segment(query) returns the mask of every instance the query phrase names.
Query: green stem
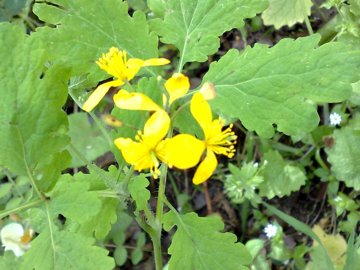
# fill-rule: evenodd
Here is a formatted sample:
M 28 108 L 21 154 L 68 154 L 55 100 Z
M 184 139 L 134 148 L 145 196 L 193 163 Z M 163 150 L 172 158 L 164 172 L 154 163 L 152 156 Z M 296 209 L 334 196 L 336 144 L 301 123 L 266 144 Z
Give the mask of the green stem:
M 316 151 L 315 158 L 318 163 L 321 167 L 327 171 L 329 171 L 329 169 L 327 165 L 325 164 L 320 155 L 320 149 L 319 147 Z
M 305 22 L 309 35 L 313 35 L 314 33 L 314 32 L 311 25 L 308 17 L 306 17 L 305 20 Z
M 35 200 L 20 206 L 12 209 L 5 210 L 0 212 L 0 219 L 1 219 L 13 213 L 15 213 L 32 207 L 38 205 L 42 203 L 43 201 L 42 199 L 38 199 L 36 200 Z

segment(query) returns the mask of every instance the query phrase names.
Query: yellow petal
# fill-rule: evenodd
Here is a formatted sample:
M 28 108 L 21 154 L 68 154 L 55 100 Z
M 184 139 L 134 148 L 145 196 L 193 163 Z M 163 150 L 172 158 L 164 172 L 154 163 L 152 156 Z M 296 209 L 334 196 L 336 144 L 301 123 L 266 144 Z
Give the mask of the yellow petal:
M 179 98 L 183 97 L 188 91 L 190 87 L 190 83 L 188 77 L 180 73 L 174 73 L 172 77 L 167 80 L 165 84 L 165 87 L 170 97 L 169 104 L 172 104 L 172 102 Z
M 109 90 L 111 87 L 115 87 L 123 85 L 123 82 L 120 80 L 114 80 L 116 81 L 112 81 L 104 83 L 98 86 L 91 94 L 83 105 L 82 109 L 85 111 L 90 112 L 103 98 Z
M 155 149 L 157 144 L 166 136 L 170 126 L 170 119 L 168 115 L 165 111 L 161 110 L 156 112 L 149 118 L 145 124 L 144 129 L 143 140 L 146 145 L 150 148 Z
M 212 175 L 215 170 L 218 163 L 215 155 L 211 150 L 207 150 L 207 153 L 205 158 L 200 164 L 197 169 L 193 178 L 193 183 L 197 185 L 202 183 L 206 181 Z
M 146 60 L 145 60 L 143 64 L 143 66 L 156 66 L 165 65 L 170 63 L 170 60 L 169 60 L 165 58 L 154 58 Z
M 142 66 L 144 66 L 144 62 L 146 61 L 136 58 L 131 58 L 127 61 L 126 66 L 127 66 L 126 75 L 128 81 L 129 81 L 135 77 L 135 76 L 139 71 Z
M 116 106 L 122 109 L 133 110 L 139 110 L 152 111 L 163 110 L 157 104 L 148 97 L 145 95 L 141 93 L 135 93 L 133 92 L 131 93 L 127 91 L 122 89 L 116 94 L 115 94 L 113 98 Z
M 175 166 L 176 168 L 183 169 L 187 169 L 195 166 L 199 161 L 205 149 L 205 143 L 191 135 L 187 134 L 181 134 L 173 137 L 162 142 L 158 147 L 156 151 L 158 156 L 161 160 L 169 165 L 169 167 Z
M 135 142 L 128 138 L 117 138 L 114 142 L 121 152 L 126 162 L 134 166 L 135 170 L 141 171 L 145 169 L 147 169 L 153 167 L 153 160 L 152 162 L 151 154 L 149 148 L 145 145 L 141 143 Z
M 199 124 L 203 130 L 205 134 L 205 137 L 207 137 L 207 130 L 209 125 L 211 125 L 212 121 L 212 114 L 211 109 L 207 101 L 205 100 L 203 95 L 199 92 L 198 92 L 193 95 L 193 96 L 191 100 L 190 107 L 191 112 L 193 116 Z

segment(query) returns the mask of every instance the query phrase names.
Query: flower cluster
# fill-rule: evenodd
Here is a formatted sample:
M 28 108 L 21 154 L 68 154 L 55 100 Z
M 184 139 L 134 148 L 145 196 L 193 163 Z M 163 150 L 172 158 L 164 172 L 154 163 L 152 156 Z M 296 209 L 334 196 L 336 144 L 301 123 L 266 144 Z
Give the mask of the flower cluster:
M 235 150 L 236 136 L 232 130 L 232 125 L 223 130 L 225 122 L 221 119 L 213 119 L 212 111 L 207 100 L 215 97 L 213 86 L 209 83 L 205 83 L 201 89 L 193 94 L 190 103 L 190 112 L 202 129 L 205 138 L 201 139 L 189 134 L 178 134 L 170 138 L 169 134 L 172 134 L 171 119 L 166 109 L 175 101 L 185 96 L 190 88 L 189 78 L 180 73 L 175 73 L 165 82 L 164 87 L 166 91 L 163 96 L 163 104 L 157 104 L 149 97 L 141 93 L 128 91 L 122 88 L 113 97 L 115 105 L 121 109 L 132 110 L 139 110 L 152 112 L 143 129 L 137 133 L 134 139 L 122 137 L 115 139 L 114 143 L 121 152 L 126 162 L 134 166 L 134 170 L 141 171 L 149 169 L 155 179 L 160 175 L 159 167 L 161 163 L 167 164 L 170 168 L 187 169 L 199 164 L 193 178 L 194 184 L 199 184 L 205 181 L 212 175 L 218 163 L 215 155 L 224 155 L 230 158 L 234 156 Z M 166 59 L 161 58 L 157 59 L 143 60 L 134 58 L 127 60 L 125 51 L 120 51 L 114 47 L 96 63 L 101 68 L 113 76 L 115 80 L 101 85 L 93 92 L 83 106 L 84 110 L 89 111 L 95 107 L 111 87 L 115 86 L 119 87 L 133 78 L 142 66 L 150 66 L 163 65 L 170 62 Z

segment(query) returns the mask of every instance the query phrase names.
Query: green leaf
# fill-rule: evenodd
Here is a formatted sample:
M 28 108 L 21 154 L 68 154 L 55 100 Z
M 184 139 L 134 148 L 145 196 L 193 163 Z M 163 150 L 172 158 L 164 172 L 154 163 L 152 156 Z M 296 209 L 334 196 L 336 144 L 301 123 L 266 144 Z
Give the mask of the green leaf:
M 284 0 L 269 0 L 269 5 L 267 9 L 262 13 L 262 17 L 265 25 L 274 25 L 276 29 L 278 29 L 285 25 L 290 27 L 299 22 L 303 22 L 305 18 L 311 15 L 311 8 L 313 4 L 311 0 L 294 0 L 290 1 Z
M 109 48 L 114 46 L 127 51 L 129 57 L 133 57 L 146 59 L 158 56 L 158 43 L 157 36 L 153 33 L 149 33 L 145 15 L 139 11 L 135 12 L 133 16 L 128 15 L 128 7 L 126 3 L 118 0 L 103 0 L 100 5 L 98 1 L 78 0 L 50 0 L 52 1 L 40 2 L 35 4 L 33 9 L 35 14 L 44 22 L 58 26 L 55 28 L 45 27 L 37 28 L 37 36 L 47 42 L 52 57 L 51 60 L 55 62 L 63 62 L 72 66 L 72 75 L 90 74 L 87 79 L 90 86 L 109 75 L 99 69 L 95 62 L 102 54 L 107 52 Z
M 20 270 L 45 270 L 52 269 L 56 270 L 65 269 L 113 269 L 115 266 L 114 260 L 107 256 L 108 252 L 107 250 L 94 246 L 94 240 L 77 234 L 64 231 L 59 232 L 47 230 L 34 239 L 31 243 L 31 247 L 24 256 L 24 261 Z
M 236 243 L 237 240 L 235 235 L 230 233 L 224 233 L 218 232 L 224 229 L 224 225 L 218 216 L 212 216 L 203 218 L 194 213 L 180 215 L 171 211 L 164 215 L 163 221 L 165 230 L 170 231 L 174 225 L 177 228 L 168 251 L 171 256 L 169 263 L 169 270 L 184 269 L 209 270 L 230 269 L 234 270 L 239 269 L 243 269 L 243 266 L 251 263 L 251 255 L 242 243 Z
M 99 129 L 95 124 L 90 124 L 87 113 L 80 112 L 72 114 L 68 117 L 69 123 L 69 135 L 71 139 L 71 143 L 88 161 L 92 161 L 98 157 L 109 151 L 109 145 Z M 72 160 L 71 167 L 78 167 L 86 165 L 84 161 L 80 160 L 69 146 L 68 150 L 72 156 Z
M 85 208 L 92 208 L 87 210 L 91 213 L 85 220 L 81 220 L 75 223 L 73 221 L 69 226 L 74 230 L 88 236 L 92 236 L 94 232 L 97 239 L 104 239 L 111 229 L 112 224 L 116 223 L 117 217 L 117 211 L 120 206 L 125 206 L 125 199 L 120 197 L 118 198 L 102 197 L 101 194 L 107 195 L 111 195 L 111 191 L 108 192 L 107 188 L 101 176 L 94 171 L 90 171 L 90 174 L 76 173 L 71 179 L 72 182 L 85 187 L 89 187 L 89 191 L 86 193 L 93 195 L 97 193 L 96 198 L 90 198 L 93 200 L 88 202 Z M 110 166 L 109 171 L 110 172 L 102 171 L 107 177 L 114 178 L 117 171 L 113 171 Z M 112 195 L 115 195 L 114 191 Z
M 252 17 L 266 8 L 267 2 L 263 0 L 254 1 L 250 0 L 228 0 L 224 1 L 210 0 L 168 0 L 163 3 L 164 7 L 163 12 L 158 1 L 151 1 L 154 7 L 159 8 L 156 12 L 165 14 L 163 19 L 156 19 L 151 22 L 151 26 L 158 35 L 162 37 L 161 41 L 167 44 L 175 45 L 180 51 L 180 59 L 179 70 L 185 63 L 193 61 L 203 62 L 207 60 L 207 56 L 215 53 L 218 49 L 220 45 L 219 37 L 225 32 L 235 28 L 241 28 L 244 24 L 243 19 Z
M 352 121 L 350 126 L 345 127 L 339 130 L 334 130 L 334 145 L 330 148 L 326 148 L 326 152 L 328 155 L 328 161 L 332 164 L 331 169 L 334 173 L 337 179 L 345 182 L 346 186 L 354 188 L 356 190 L 360 190 L 360 147 L 359 143 L 360 137 L 360 129 L 355 126 L 360 126 L 360 117 L 358 116 Z
M 14 254 L 12 251 L 8 251 L 3 253 L 5 254 L 2 256 L 0 256 L 0 269 L 13 270 L 18 270 L 20 266 L 21 260 L 21 258 L 17 257 L 16 258 Z
M 149 180 L 142 174 L 139 175 L 131 179 L 131 181 L 129 184 L 128 188 L 132 198 L 135 200 L 136 204 L 137 210 L 142 210 L 147 209 L 147 203 L 151 196 L 150 191 L 145 187 L 149 186 Z
M 94 191 L 88 191 L 89 187 L 89 184 L 81 183 L 73 181 L 73 177 L 69 175 L 65 175 L 60 178 L 51 194 L 51 201 L 49 205 L 49 210 L 51 214 L 54 218 L 59 214 L 61 214 L 67 218 L 74 220 L 80 223 L 84 222 L 89 219 L 93 217 L 99 210 L 100 212 L 101 202 L 97 195 Z
M 67 97 L 67 91 L 68 69 L 52 66 L 47 69 L 45 68 L 46 56 L 45 46 L 37 39 L 25 35 L 19 27 L 8 24 L 0 24 L 0 45 L 2 49 L 0 53 L 1 60 L 0 67 L 0 80 L 2 101 L 0 105 L 0 131 L 2 138 L 0 142 L 0 164 L 8 168 L 14 173 L 21 175 L 31 175 L 35 169 L 37 173 L 36 180 L 44 180 L 44 171 L 46 167 L 54 162 L 54 158 L 69 142 L 66 132 L 68 126 L 66 115 L 62 109 Z
M 315 35 L 295 40 L 284 39 L 270 49 L 265 45 L 256 45 L 252 48 L 247 48 L 242 54 L 235 50 L 231 50 L 217 62 L 211 64 L 210 68 L 203 80 L 212 82 L 215 86 L 218 96 L 213 100 L 212 104 L 219 113 L 226 116 L 240 119 L 243 125 L 250 131 L 255 130 L 260 136 L 271 137 L 274 132 L 274 123 L 278 130 L 289 135 L 299 135 L 305 132 L 310 132 L 318 125 L 319 117 L 314 102 L 340 102 L 350 97 L 351 89 L 350 83 L 358 81 L 360 69 L 360 52 L 351 50 L 346 45 L 332 42 L 315 49 L 321 36 Z
M 302 170 L 298 167 L 287 164 L 279 153 L 274 151 L 270 151 L 264 154 L 264 160 L 268 161 L 262 173 L 265 180 L 260 184 L 259 188 L 260 192 L 260 196 L 265 196 L 270 199 L 276 196 L 281 197 L 292 194 L 291 192 L 299 190 L 301 186 L 305 184 L 306 177 Z

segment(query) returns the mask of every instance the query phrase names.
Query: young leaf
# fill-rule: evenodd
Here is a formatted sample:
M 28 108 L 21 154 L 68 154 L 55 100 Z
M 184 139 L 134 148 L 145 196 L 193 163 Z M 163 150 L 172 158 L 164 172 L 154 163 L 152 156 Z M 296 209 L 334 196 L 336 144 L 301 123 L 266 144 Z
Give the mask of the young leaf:
M 68 73 L 66 69 L 53 66 L 46 70 L 45 66 L 46 54 L 43 44 L 34 38 L 26 37 L 20 27 L 8 24 L 0 24 L 0 45 L 2 49 L 0 53 L 1 60 L 0 67 L 0 79 L 2 99 L 0 106 L 0 132 L 2 136 L 0 143 L 0 164 L 8 168 L 14 173 L 21 175 L 30 175 L 36 168 L 37 176 L 31 176 L 39 180 L 44 179 L 44 169 L 54 162 L 54 158 L 69 142 L 66 132 L 68 123 L 65 113 L 62 109 L 67 97 L 67 87 Z M 47 179 L 50 183 L 52 179 Z
M 265 196 L 270 199 L 276 196 L 281 197 L 286 195 L 290 195 L 291 192 L 299 190 L 300 187 L 305 184 L 306 177 L 304 173 L 297 167 L 286 163 L 278 152 L 270 151 L 264 154 L 264 159 L 268 162 L 263 172 L 264 181 L 260 184 L 259 188 L 261 196 Z
M 142 173 L 131 180 L 128 187 L 132 198 L 135 200 L 136 204 L 137 210 L 143 210 L 147 208 L 147 203 L 150 198 L 150 191 L 146 188 L 149 184 L 149 181 Z
M 305 18 L 311 14 L 311 8 L 313 4 L 311 0 L 294 0 L 290 1 L 284 0 L 269 0 L 269 5 L 267 9 L 262 13 L 262 17 L 265 25 L 274 25 L 276 29 L 278 29 L 285 25 L 290 27 L 299 22 L 303 22 Z
M 281 40 L 278 44 L 271 48 L 264 45 L 256 45 L 252 48 L 247 48 L 242 54 L 235 50 L 231 50 L 217 62 L 211 64 L 210 69 L 203 80 L 212 82 L 216 86 L 217 95 L 212 104 L 217 111 L 226 116 L 239 118 L 248 130 L 255 130 L 260 136 L 271 137 L 274 132 L 273 124 L 277 125 L 278 130 L 289 135 L 296 135 L 313 130 L 317 126 L 319 119 L 314 102 L 340 102 L 348 98 L 351 93 L 351 84 L 359 79 L 360 67 L 360 52 L 349 49 L 346 45 L 338 43 L 329 43 L 315 49 L 321 36 L 314 35 L 304 38 L 300 38 L 296 40 L 286 39 Z
M 30 270 L 34 269 L 38 270 L 59 269 L 107 269 L 111 270 L 116 266 L 113 259 L 107 256 L 108 251 L 99 247 L 94 246 L 94 240 L 77 234 L 64 231 L 54 231 L 46 230 L 34 239 L 31 243 L 31 247 L 24 256 L 24 261 L 20 269 L 23 270 Z
M 186 63 L 192 61 L 202 62 L 207 60 L 207 56 L 215 53 L 220 45 L 218 37 L 225 32 L 235 28 L 241 28 L 244 24 L 243 19 L 252 17 L 266 8 L 267 2 L 263 0 L 251 1 L 253 0 L 228 0 L 224 1 L 210 0 L 169 0 L 163 2 L 164 7 L 164 20 L 156 19 L 151 22 L 151 26 L 157 34 L 162 37 L 161 41 L 167 44 L 174 44 L 180 51 L 180 59 L 179 70 Z M 158 7 L 160 1 L 151 1 L 154 7 Z
M 343 128 L 339 130 L 334 130 L 334 138 L 335 144 L 330 148 L 326 148 L 326 152 L 328 155 L 328 160 L 332 166 L 331 168 L 338 180 L 344 181 L 347 187 L 352 187 L 356 190 L 360 190 L 360 147 L 359 143 L 360 137 L 360 129 L 355 127 L 357 124 L 360 128 L 360 117 L 356 117 L 351 123 L 351 125 Z
M 100 56 L 114 46 L 127 51 L 129 57 L 135 57 L 145 59 L 158 56 L 158 41 L 156 35 L 149 32 L 145 16 L 142 12 L 138 11 L 134 13 L 133 17 L 128 15 L 128 8 L 126 3 L 118 0 L 105 0 L 100 3 L 96 1 L 80 0 L 51 0 L 34 4 L 34 13 L 43 21 L 58 26 L 55 28 L 45 27 L 37 28 L 37 36 L 46 41 L 51 52 L 52 60 L 56 62 L 64 62 L 72 66 L 72 75 L 78 75 L 90 73 L 98 77 L 92 80 L 93 83 L 107 75 L 98 68 L 95 62 Z
M 216 216 L 204 217 L 199 217 L 194 213 L 189 213 L 184 215 L 180 215 L 171 211 L 164 215 L 164 229 L 169 232 L 175 225 L 177 228 L 168 251 L 171 256 L 169 263 L 169 270 L 184 269 L 209 270 L 230 269 L 234 270 L 239 269 L 244 269 L 244 265 L 250 264 L 251 260 L 251 255 L 242 243 L 236 243 L 237 240 L 235 235 L 230 233 L 224 233 L 218 232 L 224 229 L 224 223 Z

